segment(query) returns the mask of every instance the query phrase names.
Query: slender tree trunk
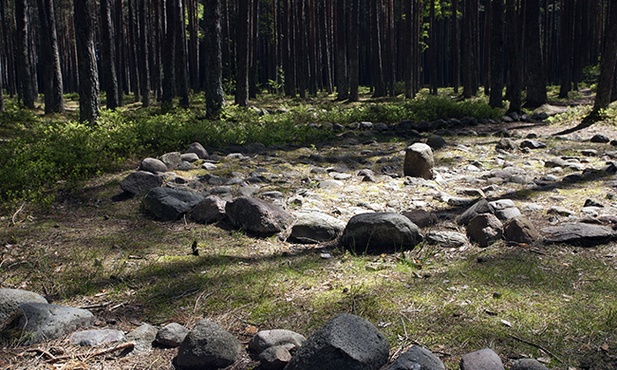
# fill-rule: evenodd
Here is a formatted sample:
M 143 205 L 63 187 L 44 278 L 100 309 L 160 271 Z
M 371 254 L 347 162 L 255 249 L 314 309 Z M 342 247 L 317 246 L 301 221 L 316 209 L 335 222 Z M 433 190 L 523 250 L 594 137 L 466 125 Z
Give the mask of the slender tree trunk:
M 80 120 L 86 122 L 94 123 L 99 113 L 100 105 L 99 101 L 98 70 L 95 53 L 94 32 L 93 20 L 92 16 L 95 3 L 94 0 L 82 0 L 78 1 L 74 1 L 74 16 L 76 35 L 76 41 L 79 70 L 79 96 Z
M 1 57 L 0 60 L 0 113 L 4 113 L 5 111 L 4 95 L 3 76 L 3 72 L 2 74 L 3 68 L 3 62 Z
M 56 20 L 53 0 L 38 0 L 39 16 L 41 31 L 41 41 L 42 57 L 45 62 L 43 64 L 45 84 L 45 113 L 64 113 L 63 83 L 57 39 Z
M 571 0 L 562 0 L 560 11 L 560 46 L 561 50 L 560 55 L 560 75 L 561 85 L 560 87 L 559 98 L 567 98 L 569 93 L 572 89 L 572 63 L 574 50 L 573 29 L 573 21 L 574 5 Z
M 459 0 L 452 0 L 452 26 L 451 41 L 452 63 L 452 82 L 455 95 L 458 94 L 460 82 L 460 45 L 459 24 L 458 20 Z
M 337 100 L 345 100 L 349 98 L 349 89 L 348 70 L 347 51 L 346 28 L 346 0 L 335 0 L 337 6 L 336 11 L 337 17 L 336 15 L 337 23 L 335 24 L 336 40 L 336 60 Z
M 114 30 L 115 36 L 115 54 L 116 58 L 115 63 L 116 74 L 118 82 L 117 102 L 119 107 L 123 105 L 123 94 L 128 92 L 128 85 L 126 80 L 125 47 L 124 17 L 123 14 L 123 0 L 115 0 L 115 26 Z
M 175 28 L 174 34 L 176 38 L 175 45 L 176 90 L 176 94 L 179 96 L 180 100 L 179 102 L 181 107 L 189 107 L 189 93 L 188 70 L 188 62 L 186 42 L 185 19 L 183 0 L 177 0 L 173 2 L 175 7 L 174 14 L 175 18 L 171 25 Z
M 617 65 L 617 4 L 610 2 L 609 7 L 608 20 L 604 40 L 604 46 L 601 58 L 600 69 L 600 76 L 598 82 L 595 100 L 593 109 L 588 118 L 589 121 L 594 121 L 601 117 L 602 110 L 608 108 L 611 101 L 611 93 L 614 86 L 616 65 Z
M 374 88 L 373 97 L 382 97 L 386 95 L 385 79 L 385 75 L 383 61 L 382 44 L 384 39 L 383 34 L 383 8 L 380 0 L 377 0 L 368 5 L 374 10 L 371 13 L 373 26 L 372 29 L 372 44 L 373 66 L 373 71 L 372 75 Z M 412 69 L 412 62 L 407 66 Z
M 36 101 L 36 94 L 34 90 L 34 86 L 33 77 L 31 72 L 30 53 L 30 43 L 28 30 L 30 21 L 29 16 L 28 4 L 27 0 L 15 0 L 15 10 L 16 28 L 17 70 L 20 90 L 19 91 L 22 102 L 28 109 L 33 109 Z
M 438 94 L 438 83 L 437 79 L 438 73 L 438 47 L 440 40 L 438 40 L 437 33 L 437 28 L 435 10 L 435 0 L 430 0 L 429 19 L 430 28 L 429 39 L 429 45 L 430 45 L 428 50 L 429 54 L 430 66 L 429 70 L 430 92 L 433 96 Z
M 491 56 L 490 60 L 491 76 L 491 84 L 489 104 L 493 107 L 501 108 L 503 105 L 503 94 L 504 80 L 503 76 L 504 72 L 504 62 L 503 58 L 504 50 L 504 0 L 492 0 L 492 23 L 492 33 L 490 37 L 491 41 Z
M 413 97 L 412 90 L 413 92 L 412 53 L 413 24 L 412 7 L 412 0 L 404 0 L 402 10 L 404 15 L 403 26 L 403 75 L 405 87 L 405 97 L 409 99 Z
M 359 101 L 359 35 L 360 23 L 360 15 L 359 0 L 350 0 L 350 15 L 348 51 L 349 65 L 349 101 Z
M 507 95 L 510 102 L 508 112 L 521 112 L 522 108 L 522 103 L 521 99 L 522 91 L 522 56 L 520 50 L 520 45 L 519 41 L 520 37 L 520 27 L 518 14 L 516 4 L 516 0 L 506 0 L 506 29 L 508 29 L 507 37 L 509 61 L 508 80 L 508 88 Z
M 199 74 L 198 61 L 200 57 L 199 52 L 198 25 L 198 0 L 190 0 L 187 2 L 188 26 L 189 33 L 188 48 L 189 76 L 190 87 L 194 91 L 198 91 L 200 87 L 199 84 Z
M 209 0 L 204 3 L 205 39 L 205 76 L 206 82 L 205 87 L 206 111 L 208 119 L 218 119 L 224 103 L 224 97 L 222 85 L 222 56 L 221 33 L 221 0 Z
M 148 40 L 149 30 L 147 22 L 147 9 L 145 4 L 145 0 L 139 0 L 139 31 L 138 60 L 141 70 L 139 74 L 140 76 L 140 89 L 142 93 L 142 104 L 144 108 L 150 106 L 150 91 L 151 93 L 150 76 L 149 59 Z
M 249 40 L 250 18 L 251 0 L 238 0 L 237 29 L 236 37 L 237 41 L 236 56 L 236 84 L 235 103 L 241 106 L 248 106 L 249 88 L 248 80 L 249 74 Z
M 164 49 L 168 51 L 163 53 L 163 70 L 162 93 L 162 98 L 161 107 L 163 111 L 167 111 L 173 107 L 173 100 L 176 93 L 175 59 L 174 54 L 176 49 L 175 45 L 176 41 L 174 22 L 175 17 L 174 13 L 176 9 L 173 4 L 176 0 L 165 0 L 166 9 L 166 14 L 165 45 Z
M 473 30 L 473 0 L 465 0 L 464 3 L 465 6 L 463 14 L 462 29 L 462 54 L 463 76 L 463 97 L 467 99 L 471 98 L 474 94 L 473 78 L 474 66 L 476 62 L 473 38 L 474 37 Z
M 100 28 L 102 68 L 106 83 L 106 105 L 108 109 L 115 109 L 119 104 L 119 94 L 118 81 L 116 67 L 116 51 L 114 42 L 115 34 L 114 26 L 112 21 L 111 12 L 111 0 L 100 0 Z
M 526 84 L 527 86 L 527 98 L 525 106 L 532 109 L 539 107 L 547 102 L 546 76 L 543 61 L 540 28 L 540 0 L 525 0 L 525 46 L 527 78 Z

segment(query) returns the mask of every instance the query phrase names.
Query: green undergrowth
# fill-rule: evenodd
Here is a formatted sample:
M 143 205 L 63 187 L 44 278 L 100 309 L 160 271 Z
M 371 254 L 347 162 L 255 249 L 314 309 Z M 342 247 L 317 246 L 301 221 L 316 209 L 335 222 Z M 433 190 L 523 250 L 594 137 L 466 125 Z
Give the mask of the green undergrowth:
M 58 187 L 71 189 L 80 186 L 85 179 L 123 169 L 128 161 L 147 156 L 155 156 L 171 151 L 181 151 L 194 141 L 198 141 L 208 148 L 222 148 L 259 142 L 267 146 L 278 145 L 309 145 L 331 140 L 334 136 L 334 132 L 311 127 L 308 122 L 348 124 L 359 121 L 394 123 L 403 120 L 433 120 L 439 118 L 460 118 L 466 116 L 481 118 L 497 118 L 501 112 L 488 106 L 483 98 L 459 102 L 448 97 L 421 94 L 413 101 L 396 98 L 376 101 L 366 97 L 359 103 L 343 103 L 334 101 L 332 96 L 322 96 L 311 99 L 284 99 L 272 96 L 261 97 L 255 104 L 269 108 L 270 114 L 264 114 L 264 109 L 243 108 L 230 104 L 225 106 L 220 120 L 206 120 L 203 115 L 204 109 L 203 97 L 195 95 L 191 109 L 177 109 L 164 113 L 158 107 L 142 108 L 120 108 L 114 111 L 103 110 L 95 125 L 89 125 L 59 116 L 40 116 L 9 101 L 6 113 L 0 116 L 0 200 L 4 204 L 26 200 L 47 204 L 53 202 Z M 70 118 L 74 113 L 67 113 Z

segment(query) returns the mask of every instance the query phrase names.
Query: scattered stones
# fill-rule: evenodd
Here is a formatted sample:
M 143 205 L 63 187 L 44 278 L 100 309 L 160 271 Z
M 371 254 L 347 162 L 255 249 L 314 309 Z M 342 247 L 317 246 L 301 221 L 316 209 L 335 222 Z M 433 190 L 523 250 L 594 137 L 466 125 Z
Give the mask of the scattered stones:
M 189 331 L 186 327 L 177 323 L 170 323 L 159 330 L 156 335 L 155 339 L 155 343 L 161 346 L 166 347 L 172 348 L 179 347 L 184 340 Z
M 87 346 L 96 346 L 123 341 L 125 338 L 124 332 L 114 329 L 94 329 L 92 330 L 78 331 L 71 334 L 68 339 L 70 343 L 74 345 Z
M 345 222 L 329 215 L 318 212 L 303 211 L 295 213 L 296 220 L 291 229 L 291 233 L 287 240 L 296 243 L 305 243 L 310 244 L 333 240 L 342 232 L 345 227 Z
M 397 358 L 395 362 L 386 369 L 389 370 L 444 370 L 445 367 L 442 361 L 436 356 L 425 348 L 415 345 Z
M 140 170 L 131 173 L 127 177 L 120 181 L 120 186 L 122 190 L 133 195 L 139 196 L 146 193 L 150 190 L 154 188 L 161 187 L 163 184 L 163 179 L 161 175 L 152 172 Z
M 241 348 L 241 344 L 233 335 L 226 331 L 217 324 L 207 319 L 202 319 L 187 335 L 181 344 L 175 362 L 176 368 L 184 370 L 215 369 L 224 368 L 234 363 L 239 355 Z
M 363 318 L 350 314 L 342 314 L 337 316 L 313 333 L 294 355 L 291 361 L 284 369 L 289 370 L 376 370 L 385 365 L 388 359 L 389 349 L 387 340 L 377 328 Z
M 389 251 L 399 251 L 413 248 L 418 243 L 423 239 L 419 232 L 419 228 L 406 217 L 400 214 L 388 212 L 380 213 L 365 213 L 356 215 L 351 218 L 344 229 L 341 239 L 341 245 L 357 253 L 381 253 Z
M 233 225 L 247 232 L 262 235 L 272 235 L 283 231 L 293 223 L 294 217 L 288 212 L 281 208 L 259 199 L 250 197 L 240 197 L 226 204 L 225 210 L 228 217 Z
M 504 370 L 503 364 L 500 358 L 492 349 L 487 348 L 479 351 L 474 352 L 463 355 L 461 360 L 460 367 L 461 370 Z
M 546 243 L 563 243 L 581 246 L 584 247 L 589 247 L 610 242 L 615 238 L 615 233 L 612 228 L 605 226 L 583 223 L 566 223 L 559 225 L 546 227 L 540 230 Z
M 145 211 L 151 214 L 158 219 L 165 221 L 177 220 L 184 214 L 190 211 L 196 205 L 203 201 L 204 197 L 197 193 L 190 191 L 180 190 L 168 188 L 154 188 L 148 192 L 142 201 L 142 205 Z
M 87 310 L 44 303 L 24 303 L 19 307 L 23 314 L 18 321 L 18 329 L 23 331 L 24 335 L 28 343 L 36 343 L 47 340 L 59 338 L 79 329 L 91 326 L 94 321 L 94 316 L 91 312 Z
M 415 143 L 407 148 L 404 163 L 404 170 L 403 172 L 405 176 L 418 177 L 426 179 L 432 179 L 434 175 L 433 176 L 434 159 L 431 147 L 426 144 L 420 143 Z
M 477 242 L 482 247 L 487 247 L 496 241 L 501 239 L 502 235 L 503 225 L 495 215 L 491 214 L 480 214 L 471 219 L 467 227 L 467 235 L 471 241 Z

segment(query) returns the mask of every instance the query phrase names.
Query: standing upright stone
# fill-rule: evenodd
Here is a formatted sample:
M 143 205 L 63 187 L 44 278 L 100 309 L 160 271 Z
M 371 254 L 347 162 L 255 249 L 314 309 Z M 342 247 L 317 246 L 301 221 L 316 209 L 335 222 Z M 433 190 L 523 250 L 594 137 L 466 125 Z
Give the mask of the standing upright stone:
M 406 152 L 404 164 L 404 176 L 419 177 L 426 179 L 433 179 L 434 156 L 431 148 L 429 145 L 422 143 L 414 143 L 406 149 Z

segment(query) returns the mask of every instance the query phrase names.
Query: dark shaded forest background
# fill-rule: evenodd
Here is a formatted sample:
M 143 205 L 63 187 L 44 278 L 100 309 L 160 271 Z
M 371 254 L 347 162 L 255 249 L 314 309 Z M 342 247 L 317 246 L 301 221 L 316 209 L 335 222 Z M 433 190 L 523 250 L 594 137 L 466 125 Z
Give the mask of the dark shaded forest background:
M 599 80 L 598 93 L 609 98 L 597 108 L 605 108 L 615 95 L 615 38 L 617 4 L 609 0 L 236 0 L 1 0 L 0 9 L 2 39 L 0 75 L 4 93 L 17 96 L 26 107 L 33 108 L 39 94 L 44 93 L 45 113 L 64 112 L 63 94 L 79 92 L 81 120 L 94 121 L 100 108 L 99 99 L 103 90 L 107 108 L 113 109 L 126 103 L 127 97 L 148 107 L 156 99 L 166 111 L 175 105 L 188 106 L 190 93 L 205 92 L 209 117 L 218 117 L 225 94 L 233 94 L 236 105 L 247 106 L 250 99 L 263 92 L 303 97 L 314 95 L 321 91 L 336 93 L 339 100 L 358 101 L 359 86 L 369 86 L 373 97 L 403 95 L 412 99 L 423 86 L 436 95 L 440 88 L 449 87 L 463 98 L 470 98 L 483 89 L 493 107 L 502 107 L 506 98 L 510 111 L 537 107 L 547 102 L 547 86 L 559 85 L 559 96 L 565 98 L 582 83 L 593 85 Z

